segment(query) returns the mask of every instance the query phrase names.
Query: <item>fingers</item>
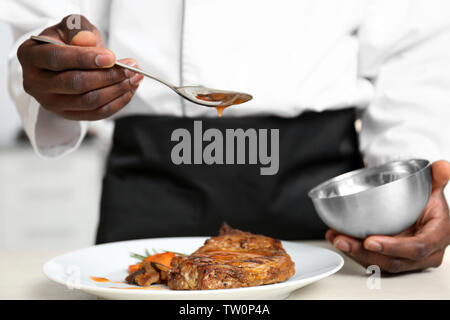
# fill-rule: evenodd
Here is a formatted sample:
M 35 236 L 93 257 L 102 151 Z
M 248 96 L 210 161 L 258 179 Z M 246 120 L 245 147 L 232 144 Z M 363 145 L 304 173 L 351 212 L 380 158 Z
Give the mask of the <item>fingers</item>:
M 380 253 L 367 250 L 362 241 L 340 234 L 339 234 L 332 230 L 331 230 L 326 233 L 327 240 L 332 240 L 334 246 L 348 255 L 363 266 L 366 267 L 370 265 L 378 265 L 383 271 L 391 273 L 396 273 L 416 270 L 420 270 L 431 267 L 438 267 L 442 262 L 444 253 L 444 249 L 435 252 L 423 259 L 419 260 L 413 260 L 405 258 L 385 255 Z
M 74 120 L 97 120 L 108 117 L 119 110 L 127 104 L 134 94 L 143 78 L 143 76 L 118 67 L 104 70 L 70 71 L 56 73 L 47 71 L 46 78 L 41 75 L 36 76 L 42 81 L 37 81 L 36 79 L 24 80 L 24 86 L 29 94 L 34 96 L 39 103 L 46 109 L 67 119 Z M 120 61 L 133 67 L 138 65 L 133 59 L 124 59 Z M 26 83 L 32 83 L 30 88 Z
M 83 120 L 94 121 L 102 119 L 107 118 L 119 111 L 125 106 L 129 103 L 132 98 L 134 93 L 132 91 L 128 91 L 128 92 L 124 94 L 103 106 L 95 110 L 91 111 L 70 111 L 62 112 L 63 117 L 67 119 L 74 120 Z
M 44 36 L 65 44 L 70 44 L 78 46 L 103 47 L 104 45 L 103 37 L 96 27 L 89 22 L 84 16 L 75 14 L 65 17 L 59 24 L 50 27 L 41 32 L 39 36 Z
M 411 236 L 397 236 L 393 237 L 385 236 L 371 236 L 364 240 L 364 245 L 365 249 L 374 252 L 389 256 L 406 258 L 412 260 L 421 260 L 431 255 L 435 252 L 445 249 L 450 242 L 450 223 L 448 219 L 435 218 L 428 221 L 417 230 L 415 235 Z
M 379 266 L 382 270 L 390 272 L 400 272 L 401 268 L 405 266 L 403 264 L 405 259 L 395 258 L 390 257 L 386 256 L 376 253 L 365 250 L 361 241 L 344 235 L 337 235 L 334 240 L 334 246 L 347 254 L 363 266 L 366 267 L 370 265 L 375 265 Z
M 135 74 L 117 66 L 112 68 L 100 70 L 73 70 L 61 72 L 39 71 L 24 74 L 24 87 L 27 92 L 34 96 L 42 92 L 54 94 L 66 94 L 77 95 L 101 88 L 116 84 L 126 79 L 131 77 Z M 120 61 L 128 65 L 135 66 L 137 65 L 135 61 L 131 59 L 122 59 Z
M 108 49 L 97 47 L 85 47 L 58 45 L 44 43 L 46 44 L 37 44 L 31 47 L 29 50 L 28 62 L 34 67 L 40 69 L 54 71 L 75 70 L 79 70 L 105 68 L 113 67 L 116 59 L 114 54 Z
M 47 80 L 42 84 L 36 84 L 36 90 L 41 90 L 44 85 L 46 88 L 46 92 L 57 94 L 70 94 L 74 95 L 81 94 L 94 90 L 112 85 L 121 82 L 127 78 L 126 74 L 122 68 L 118 67 L 114 67 L 106 70 L 67 71 L 59 73 L 51 73 L 41 76 Z
M 139 76 L 134 76 L 134 77 L 126 79 L 118 83 L 101 89 L 93 90 L 81 95 L 51 95 L 44 101 L 40 101 L 42 106 L 51 111 L 92 111 L 108 103 L 130 91 L 133 93 L 137 89 L 140 80 Z
M 330 242 L 331 243 L 333 243 L 335 238 L 338 234 L 335 230 L 331 229 L 327 230 L 327 231 L 325 235 L 326 240 Z
M 364 242 L 364 248 L 370 251 L 394 257 L 399 257 L 414 260 L 421 260 L 438 250 L 441 249 L 437 241 L 435 241 L 433 237 L 424 238 L 423 236 L 417 236 L 401 238 L 382 236 L 370 236 Z
M 59 41 L 62 45 L 42 43 L 32 40 L 27 40 L 19 47 L 17 54 L 23 70 L 23 83 L 25 91 L 35 98 L 43 107 L 67 119 L 78 120 L 99 120 L 110 116 L 121 109 L 130 101 L 143 77 L 118 67 L 114 67 L 116 59 L 114 53 L 107 49 L 103 48 L 103 39 L 99 31 L 85 17 L 78 15 L 66 16 L 58 25 L 45 29 L 40 35 Z M 137 65 L 129 59 L 125 59 L 121 61 L 130 65 Z
M 85 17 L 78 15 L 71 15 L 63 19 L 58 25 L 50 27 L 43 31 L 40 35 L 62 43 L 61 45 L 42 43 L 33 40 L 29 40 L 22 44 L 18 51 L 18 55 L 22 65 L 26 65 L 45 70 L 58 71 L 76 69 L 85 69 L 108 68 L 114 65 L 116 59 L 114 55 L 110 50 L 103 48 L 103 38 L 98 30 Z
M 80 31 L 74 36 L 70 42 L 71 45 L 78 46 L 84 46 L 89 47 L 102 46 L 103 41 L 93 32 L 89 31 Z
M 450 163 L 444 160 L 440 160 L 433 163 L 432 165 L 433 185 L 433 189 L 437 189 L 435 188 L 441 189 L 445 188 L 445 187 L 450 179 Z

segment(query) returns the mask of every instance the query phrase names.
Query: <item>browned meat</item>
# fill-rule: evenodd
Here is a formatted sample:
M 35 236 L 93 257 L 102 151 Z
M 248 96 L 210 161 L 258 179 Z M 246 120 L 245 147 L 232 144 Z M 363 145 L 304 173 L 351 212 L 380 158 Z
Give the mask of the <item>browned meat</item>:
M 181 290 L 193 290 L 216 289 L 247 287 L 282 282 L 293 276 L 295 272 L 294 263 L 283 248 L 281 242 L 272 238 L 234 229 L 225 224 L 221 228 L 218 236 L 207 240 L 203 246 L 189 256 L 184 257 L 178 256 L 173 259 L 168 277 L 168 285 L 170 289 Z
M 141 268 L 135 272 L 128 275 L 125 279 L 127 283 L 131 284 L 135 284 L 141 286 L 149 286 L 156 283 L 165 283 L 165 274 L 163 275 L 155 268 L 153 266 L 151 262 L 143 262 Z

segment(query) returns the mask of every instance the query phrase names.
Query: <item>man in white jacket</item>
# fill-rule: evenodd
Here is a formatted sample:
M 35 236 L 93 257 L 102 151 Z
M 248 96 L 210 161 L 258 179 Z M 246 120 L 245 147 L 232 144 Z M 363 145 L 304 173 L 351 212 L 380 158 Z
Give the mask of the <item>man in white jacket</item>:
M 450 90 L 449 59 L 446 48 L 450 42 L 450 9 L 447 1 L 273 1 L 201 0 L 97 1 L 3 1 L 1 11 L 12 25 L 17 41 L 9 62 L 11 90 L 32 145 L 39 154 L 51 157 L 60 156 L 77 148 L 85 134 L 87 122 L 114 117 L 116 121 L 114 141 L 104 182 L 98 242 L 169 235 L 210 234 L 224 219 L 234 226 L 283 238 L 313 238 L 323 236 L 325 227 L 316 216 L 306 194 L 315 184 L 341 173 L 363 166 L 362 151 L 366 166 L 382 163 L 392 159 L 418 157 L 434 160 L 450 158 L 449 131 Z M 399 272 L 438 266 L 450 241 L 449 211 L 443 191 L 450 177 L 450 164 L 444 160 L 433 163 L 433 191 L 427 207 L 415 225 L 395 237 L 373 236 L 360 241 L 329 229 L 326 236 L 335 246 L 364 265 L 376 264 L 386 271 Z M 279 152 L 279 173 L 270 177 L 260 176 L 250 164 L 233 166 L 205 165 L 177 166 L 170 161 L 171 133 L 178 128 L 190 128 L 194 119 L 200 119 L 205 127 L 225 132 L 229 128 L 277 129 L 280 133 Z M 117 55 L 134 57 L 120 61 L 132 65 L 137 64 L 163 78 L 180 85 L 197 84 L 252 93 L 255 99 L 245 105 L 230 108 L 223 119 L 214 119 L 214 111 L 186 102 L 156 82 L 142 82 L 142 77 L 114 66 Z M 38 34 L 73 46 L 41 44 L 27 38 L 32 34 Z M 362 128 L 358 137 L 353 126 L 356 108 L 362 115 Z

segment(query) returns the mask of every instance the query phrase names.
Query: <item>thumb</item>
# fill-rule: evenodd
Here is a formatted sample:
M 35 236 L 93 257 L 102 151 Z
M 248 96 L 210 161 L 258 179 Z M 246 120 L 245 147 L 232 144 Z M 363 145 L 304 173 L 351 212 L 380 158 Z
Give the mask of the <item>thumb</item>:
M 450 178 L 450 163 L 444 160 L 433 162 L 432 167 L 433 185 L 433 189 L 444 189 L 448 182 Z

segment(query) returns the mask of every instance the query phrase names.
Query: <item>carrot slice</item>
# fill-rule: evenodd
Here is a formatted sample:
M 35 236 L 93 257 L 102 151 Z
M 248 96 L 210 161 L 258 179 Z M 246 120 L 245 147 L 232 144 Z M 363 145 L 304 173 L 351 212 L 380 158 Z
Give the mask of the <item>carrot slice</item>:
M 143 261 L 155 262 L 167 267 L 168 268 L 172 267 L 171 266 L 171 262 L 175 255 L 173 252 L 167 252 L 163 253 L 159 253 L 148 257 Z
M 139 270 L 141 266 L 142 263 L 136 263 L 138 264 L 131 265 L 128 267 L 128 271 L 129 273 L 133 273 Z

